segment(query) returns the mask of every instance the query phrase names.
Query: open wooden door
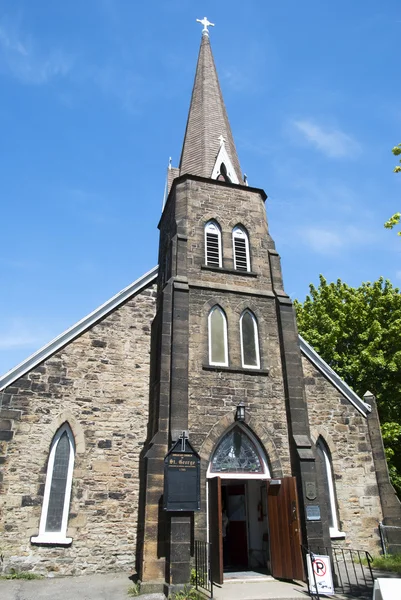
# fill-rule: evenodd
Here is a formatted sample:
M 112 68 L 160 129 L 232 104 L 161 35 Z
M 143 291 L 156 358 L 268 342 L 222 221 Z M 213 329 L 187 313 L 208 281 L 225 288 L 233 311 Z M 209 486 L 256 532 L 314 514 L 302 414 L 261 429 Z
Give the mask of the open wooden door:
M 274 577 L 288 579 L 305 580 L 301 546 L 301 536 L 298 501 L 295 477 L 287 477 L 280 480 L 267 481 L 267 488 L 268 519 L 269 529 L 271 573 Z
M 208 479 L 208 491 L 209 529 L 209 538 L 212 545 L 211 552 L 211 559 L 212 575 L 214 583 L 223 584 L 223 549 L 222 526 L 222 507 L 221 480 L 219 477 Z

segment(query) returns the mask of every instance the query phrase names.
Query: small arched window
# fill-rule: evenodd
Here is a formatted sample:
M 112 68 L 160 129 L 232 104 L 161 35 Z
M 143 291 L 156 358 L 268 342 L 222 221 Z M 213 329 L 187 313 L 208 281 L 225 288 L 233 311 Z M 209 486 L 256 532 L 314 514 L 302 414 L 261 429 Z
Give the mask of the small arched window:
M 217 180 L 231 183 L 231 180 L 227 173 L 227 168 L 223 161 L 220 166 L 220 172 L 217 178 Z
M 339 531 L 339 525 L 337 509 L 337 502 L 336 498 L 333 474 L 331 457 L 329 449 L 326 443 L 322 437 L 319 438 L 316 444 L 316 449 L 321 460 L 324 474 L 324 483 L 326 495 L 328 501 L 327 506 L 329 522 L 330 538 L 344 538 L 346 533 Z
M 224 311 L 219 306 L 215 306 L 209 313 L 208 322 L 209 352 L 209 364 L 223 366 L 228 366 L 228 352 L 227 329 L 227 320 Z
M 240 318 L 240 329 L 241 349 L 242 367 L 247 368 L 260 368 L 259 338 L 257 320 L 251 311 L 245 310 Z
M 249 241 L 248 236 L 245 230 L 242 227 L 238 226 L 233 229 L 232 236 L 233 240 L 234 268 L 237 270 L 250 271 L 250 264 Z
M 209 221 L 205 227 L 205 261 L 206 265 L 218 267 L 222 266 L 221 232 L 220 228 L 215 221 Z
M 67 422 L 57 432 L 54 437 L 50 448 L 41 517 L 38 536 L 31 538 L 32 543 L 66 544 L 71 544 L 72 539 L 66 537 L 72 481 L 75 453 L 75 447 L 73 435 Z

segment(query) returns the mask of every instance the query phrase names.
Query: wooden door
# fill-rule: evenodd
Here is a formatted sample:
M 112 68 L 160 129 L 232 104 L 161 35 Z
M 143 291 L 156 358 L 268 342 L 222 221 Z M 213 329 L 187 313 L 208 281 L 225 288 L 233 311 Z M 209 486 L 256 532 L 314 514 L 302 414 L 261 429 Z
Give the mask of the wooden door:
M 280 484 L 267 481 L 267 494 L 271 573 L 274 577 L 288 579 L 304 580 L 304 572 L 301 545 L 301 535 L 299 511 L 295 476 L 280 479 Z
M 219 477 L 215 477 L 208 480 L 208 493 L 209 525 L 209 538 L 212 545 L 211 552 L 211 558 L 212 576 L 214 583 L 223 584 L 223 550 L 222 527 L 222 505 L 221 484 L 221 480 Z

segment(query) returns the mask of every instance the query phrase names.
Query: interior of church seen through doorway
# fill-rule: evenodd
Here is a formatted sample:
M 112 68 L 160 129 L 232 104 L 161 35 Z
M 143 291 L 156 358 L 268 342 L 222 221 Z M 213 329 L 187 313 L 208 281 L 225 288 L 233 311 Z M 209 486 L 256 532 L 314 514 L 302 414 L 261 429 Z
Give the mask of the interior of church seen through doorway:
M 223 549 L 223 561 L 224 571 L 233 571 L 250 569 L 267 571 L 270 563 L 269 556 L 267 510 L 266 482 L 259 480 L 222 480 L 222 527 Z

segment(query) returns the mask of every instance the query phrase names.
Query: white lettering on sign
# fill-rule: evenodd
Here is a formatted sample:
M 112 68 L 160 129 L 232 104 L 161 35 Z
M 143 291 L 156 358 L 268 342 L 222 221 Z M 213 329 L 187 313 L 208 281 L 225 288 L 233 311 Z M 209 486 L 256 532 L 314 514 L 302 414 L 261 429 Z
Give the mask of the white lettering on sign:
M 308 576 L 310 592 L 313 594 L 318 594 L 332 595 L 335 593 L 333 584 L 331 566 L 330 557 L 325 555 L 307 554 L 307 562 Z

